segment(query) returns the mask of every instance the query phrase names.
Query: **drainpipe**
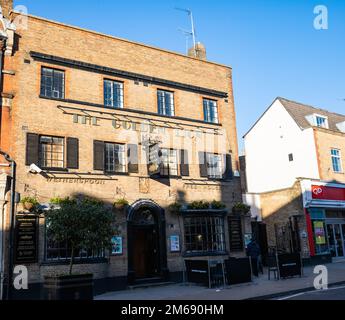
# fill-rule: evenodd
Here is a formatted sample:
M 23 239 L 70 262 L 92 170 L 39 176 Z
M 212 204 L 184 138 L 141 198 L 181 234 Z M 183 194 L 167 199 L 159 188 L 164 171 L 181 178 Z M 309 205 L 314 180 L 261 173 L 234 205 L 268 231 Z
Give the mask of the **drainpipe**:
M 5 200 L 3 204 L 0 208 L 0 301 L 3 300 L 3 295 L 4 275 L 4 260 L 3 256 L 4 250 L 4 233 L 5 235 L 4 228 L 4 216 L 5 204 Z
M 5 213 L 4 215 L 5 204 L 3 204 L 2 208 L 0 208 L 1 212 L 0 221 L 0 237 L 1 235 L 0 244 L 0 301 L 3 300 L 3 296 L 4 276 L 4 254 L 5 234 L 4 230 L 5 224 Z M 0 39 L 0 93 L 4 92 L 3 91 L 3 49 L 6 39 L 7 38 L 2 35 Z M 1 112 L 0 114 L 0 124 L 1 122 Z M 1 129 L 0 131 L 0 140 L 1 138 Z M 0 95 L 0 99 L 2 99 L 1 94 Z M 1 102 L 0 106 L 2 106 Z
M 11 296 L 12 281 L 13 277 L 14 259 L 14 239 L 15 217 L 15 194 L 16 172 L 16 162 L 6 153 L 0 150 L 0 154 L 4 157 L 6 161 L 8 161 L 11 168 L 11 179 L 10 202 L 10 218 L 9 233 L 8 256 L 9 261 L 8 264 L 7 289 L 6 292 L 6 300 L 10 300 Z

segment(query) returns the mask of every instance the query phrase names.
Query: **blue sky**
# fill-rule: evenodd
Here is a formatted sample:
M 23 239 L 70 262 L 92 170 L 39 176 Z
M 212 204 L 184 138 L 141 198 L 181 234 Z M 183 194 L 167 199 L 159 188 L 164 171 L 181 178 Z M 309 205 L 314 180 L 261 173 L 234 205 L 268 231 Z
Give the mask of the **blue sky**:
M 179 7 L 192 9 L 195 19 L 198 40 L 206 45 L 209 60 L 229 65 L 233 68 L 233 77 L 239 144 L 242 149 L 242 136 L 277 96 L 281 96 L 337 112 L 345 114 L 345 90 L 345 0 L 178 0 L 125 0 L 100 0 L 96 1 L 66 0 L 53 1 L 41 0 L 17 0 L 14 5 L 26 5 L 30 14 L 40 16 L 89 29 L 183 53 L 185 52 L 185 39 L 179 28 L 189 29 L 188 15 L 173 9 Z M 315 5 L 326 5 L 329 11 L 329 30 L 314 30 L 313 23 L 315 16 L 313 12 Z

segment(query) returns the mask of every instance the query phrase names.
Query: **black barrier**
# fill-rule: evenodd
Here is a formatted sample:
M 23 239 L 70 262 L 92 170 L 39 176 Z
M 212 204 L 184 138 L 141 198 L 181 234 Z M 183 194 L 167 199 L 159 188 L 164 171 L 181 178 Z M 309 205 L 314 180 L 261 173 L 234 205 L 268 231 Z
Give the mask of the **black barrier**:
M 208 288 L 209 284 L 209 270 L 208 261 L 206 260 L 185 260 L 187 277 L 187 281 L 193 283 L 201 284 L 207 286 Z
M 230 285 L 245 283 L 251 282 L 252 281 L 251 272 L 252 274 L 250 259 L 248 258 L 231 258 L 227 260 L 226 259 L 225 264 L 227 283 Z
M 301 257 L 299 253 L 294 253 L 296 254 L 279 254 L 277 258 L 278 258 L 278 262 L 279 272 L 280 278 L 285 278 L 297 276 L 302 276 L 302 266 Z

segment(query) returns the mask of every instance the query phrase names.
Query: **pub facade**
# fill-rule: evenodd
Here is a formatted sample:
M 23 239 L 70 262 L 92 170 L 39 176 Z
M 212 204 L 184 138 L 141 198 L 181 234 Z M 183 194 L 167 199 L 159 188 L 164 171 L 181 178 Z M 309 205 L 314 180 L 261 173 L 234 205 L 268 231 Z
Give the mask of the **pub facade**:
M 75 269 L 76 273 L 93 273 L 97 292 L 112 291 L 147 281 L 181 281 L 185 258 L 213 259 L 245 255 L 243 239 L 245 234 L 251 232 L 249 217 L 243 217 L 237 220 L 232 216 L 232 207 L 241 201 L 241 190 L 238 169 L 238 152 L 231 68 L 205 60 L 205 51 L 191 50 L 191 57 L 40 18 L 15 12 L 7 15 L 3 12 L 2 20 L 10 27 L 5 30 L 2 79 L 3 83 L 1 115 L 1 149 L 12 157 L 16 164 L 16 193 L 14 211 L 17 231 L 14 264 L 22 264 L 28 267 L 30 295 L 37 296 L 45 276 L 64 273 L 68 268 L 70 251 L 68 243 L 55 243 L 49 236 L 49 226 L 45 224 L 44 212 L 49 209 L 54 199 L 69 197 L 86 197 L 101 201 L 110 207 L 117 201 L 124 201 L 129 204 L 121 211 L 114 211 L 119 231 L 114 235 L 112 251 L 95 252 L 85 249 L 78 252 Z M 34 199 L 39 203 L 40 214 L 33 217 L 19 201 L 20 197 Z M 8 189 L 4 188 L 4 230 L 8 230 L 10 223 Z M 201 201 L 210 203 L 209 209 L 193 210 L 192 204 Z M 23 238 L 32 240 L 27 248 L 17 246 Z M 4 249 L 5 269 L 3 285 L 6 286 L 6 261 L 9 257 Z M 174 204 L 180 204 L 182 209 L 175 213 Z M 4 182 L 9 173 L 4 169 Z M 9 238 L 4 236 L 4 248 Z

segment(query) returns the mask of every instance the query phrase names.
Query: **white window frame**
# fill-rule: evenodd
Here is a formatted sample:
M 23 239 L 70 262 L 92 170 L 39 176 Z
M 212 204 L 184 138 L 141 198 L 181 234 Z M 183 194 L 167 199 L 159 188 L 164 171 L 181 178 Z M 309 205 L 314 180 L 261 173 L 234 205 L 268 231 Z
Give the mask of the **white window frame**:
M 342 157 L 340 149 L 334 148 L 332 148 L 331 151 L 331 156 L 332 168 L 334 173 L 343 173 Z M 333 159 L 337 159 L 338 162 L 339 160 L 339 166 L 340 170 L 339 171 L 335 170 L 334 163 L 333 164 Z M 335 155 L 333 154 L 333 151 L 335 151 L 339 154 Z
M 127 149 L 125 144 L 119 143 L 115 143 L 107 142 L 105 143 L 104 156 L 104 160 L 105 164 L 104 169 L 107 172 L 117 174 L 125 174 L 128 172 L 127 163 L 127 159 L 126 155 Z M 111 150 L 107 150 L 107 145 L 112 146 L 113 150 L 112 149 L 113 155 L 113 161 L 111 162 L 107 161 L 109 156 L 110 155 L 106 153 L 110 151 Z M 116 152 L 119 162 L 120 163 L 116 164 L 115 160 L 115 156 Z M 115 170 L 109 170 L 109 166 L 113 166 Z M 119 169 L 120 167 L 121 169 L 122 170 L 117 170 L 116 166 L 117 164 Z M 117 150 L 115 149 L 118 148 Z
M 207 98 L 203 98 L 203 103 L 204 117 L 204 121 L 208 123 L 220 124 L 219 123 L 219 118 L 218 101 Z
M 111 108 L 123 109 L 124 107 L 124 83 L 120 81 L 107 79 L 104 79 L 104 103 L 106 107 Z M 106 99 L 106 88 L 108 84 L 110 87 L 110 95 L 109 99 Z M 119 95 L 117 101 L 114 100 L 114 91 L 116 90 Z M 114 88 L 114 86 L 117 86 L 117 88 Z M 106 102 L 110 101 L 109 102 L 109 103 Z M 119 105 L 116 104 L 119 103 Z
M 161 89 L 158 89 L 157 92 L 158 113 L 158 114 L 168 116 L 174 117 L 175 115 L 175 105 L 174 92 Z M 165 98 L 169 95 L 169 101 Z M 161 98 L 162 106 L 160 106 L 160 105 L 160 100 Z
M 223 178 L 224 170 L 224 160 L 222 155 L 221 154 L 211 153 L 206 153 L 207 170 L 208 176 L 211 179 L 221 179 Z M 217 165 L 215 166 L 210 166 L 212 165 Z
M 317 114 L 314 115 L 315 119 L 315 126 L 319 127 L 320 128 L 328 129 L 329 127 L 328 121 L 328 117 L 326 116 L 321 115 Z M 324 127 L 323 125 L 319 125 L 318 123 L 318 119 L 323 119 L 324 121 Z
M 175 149 L 166 148 L 162 148 L 161 151 L 162 155 L 160 160 L 161 162 L 161 166 L 160 175 L 163 176 L 168 176 L 175 177 L 179 175 L 179 166 L 178 151 Z M 168 174 L 166 174 L 167 172 L 168 170 Z

